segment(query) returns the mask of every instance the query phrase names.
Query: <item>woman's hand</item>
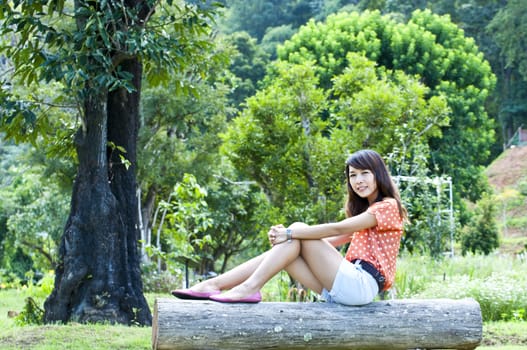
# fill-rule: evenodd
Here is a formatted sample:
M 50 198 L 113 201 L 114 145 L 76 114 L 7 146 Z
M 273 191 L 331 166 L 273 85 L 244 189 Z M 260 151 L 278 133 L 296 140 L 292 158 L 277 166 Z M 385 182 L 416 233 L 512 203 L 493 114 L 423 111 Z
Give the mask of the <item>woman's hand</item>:
M 273 226 L 272 226 L 268 233 L 268 237 L 271 244 L 273 246 L 284 242 L 287 241 L 286 228 L 281 224 Z

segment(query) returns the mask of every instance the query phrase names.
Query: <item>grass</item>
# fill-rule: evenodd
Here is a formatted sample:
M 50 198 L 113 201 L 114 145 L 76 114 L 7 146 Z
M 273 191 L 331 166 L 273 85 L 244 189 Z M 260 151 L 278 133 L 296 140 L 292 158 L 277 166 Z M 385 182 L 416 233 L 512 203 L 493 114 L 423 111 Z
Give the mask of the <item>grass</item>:
M 493 349 L 510 350 L 527 349 L 527 322 L 493 322 L 484 324 L 483 333 L 483 346 L 477 348 L 479 349 Z
M 9 332 L 1 331 L 4 333 L 0 339 L 0 348 L 6 350 L 31 349 L 46 350 L 69 349 L 82 349 L 103 350 L 118 349 L 143 350 L 151 348 L 151 329 L 146 327 L 142 328 L 134 327 L 94 325 L 66 325 L 64 326 L 27 326 L 17 330 L 13 329 Z
M 25 290 L 2 290 L 0 294 L 0 350 L 18 350 L 23 349 L 46 350 L 71 349 L 80 350 L 84 349 L 95 350 L 108 350 L 112 349 L 141 350 L 151 349 L 151 327 L 130 327 L 118 325 L 105 325 L 101 324 L 93 325 L 72 324 L 64 325 L 28 326 L 17 326 L 14 319 L 7 316 L 9 311 L 20 311 L 23 307 L 27 294 Z M 151 306 L 154 300 L 157 295 L 151 294 L 147 296 Z
M 404 257 L 399 260 L 396 282 L 397 298 L 450 298 L 457 299 L 470 297 L 476 299 L 480 304 L 484 321 L 519 320 L 527 321 L 527 277 L 525 273 L 527 269 L 527 261 L 518 258 L 496 254 L 488 256 L 481 256 L 457 257 L 435 261 L 425 257 Z
M 0 292 L 0 350 L 18 350 L 22 349 L 41 350 L 73 349 L 78 350 L 146 350 L 151 349 L 151 327 L 130 327 L 111 325 L 92 325 L 70 324 L 61 326 L 57 325 L 35 326 L 17 326 L 12 318 L 6 317 L 9 310 L 20 310 L 23 306 L 25 295 L 24 291 L 18 290 L 5 290 Z M 527 322 L 501 322 L 485 323 L 483 329 L 484 338 L 483 343 L 478 349 L 495 350 L 527 350 Z M 148 294 L 147 298 L 152 306 L 156 297 L 161 295 Z
M 21 349 L 42 350 L 72 349 L 79 350 L 111 350 L 119 349 L 134 350 L 144 350 L 151 349 L 151 327 L 129 327 L 117 325 L 85 325 L 79 324 L 32 326 L 17 326 L 13 318 L 8 317 L 8 311 L 22 311 L 25 299 L 31 292 L 26 289 L 0 289 L 0 350 L 17 350 Z M 524 273 L 527 269 L 527 263 L 498 256 L 483 257 L 475 256 L 471 257 L 433 261 L 427 258 L 417 257 L 403 257 L 400 261 L 397 279 L 398 298 L 420 295 L 435 297 L 451 297 L 456 289 L 460 291 L 478 292 L 475 297 L 487 296 L 488 284 L 492 285 L 500 282 L 495 276 L 501 273 L 511 277 L 516 287 L 526 284 L 527 277 Z M 491 350 L 527 350 L 527 321 L 509 320 L 506 321 L 485 322 L 483 326 L 483 343 L 478 349 Z M 286 300 L 284 296 L 287 292 L 281 287 L 288 278 L 285 274 L 279 274 L 262 290 L 265 300 Z M 169 294 L 155 294 L 149 293 L 145 296 L 152 309 L 156 297 L 167 297 Z M 527 309 L 526 290 L 521 288 L 525 299 L 520 299 L 520 305 Z M 466 287 L 479 285 L 481 287 L 474 289 Z M 495 298 L 502 297 L 498 294 Z M 37 302 L 42 303 L 42 298 Z

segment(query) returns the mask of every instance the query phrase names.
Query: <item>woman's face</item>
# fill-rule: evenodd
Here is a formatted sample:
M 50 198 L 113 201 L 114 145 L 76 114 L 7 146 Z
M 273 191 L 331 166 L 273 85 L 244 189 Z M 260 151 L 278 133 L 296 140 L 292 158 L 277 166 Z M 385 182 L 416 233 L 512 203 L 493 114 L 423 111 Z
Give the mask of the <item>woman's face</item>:
M 367 198 L 370 204 L 374 202 L 378 195 L 378 191 L 376 182 L 375 177 L 372 171 L 367 169 L 357 169 L 349 166 L 349 181 L 352 188 L 355 193 L 362 198 Z

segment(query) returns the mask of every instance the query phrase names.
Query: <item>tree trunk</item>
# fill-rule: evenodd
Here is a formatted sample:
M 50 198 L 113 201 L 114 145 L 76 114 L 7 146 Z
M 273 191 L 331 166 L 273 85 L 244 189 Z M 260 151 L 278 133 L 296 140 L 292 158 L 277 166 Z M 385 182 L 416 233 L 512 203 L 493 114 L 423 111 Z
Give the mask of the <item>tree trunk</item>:
M 159 350 L 178 349 L 342 349 L 396 350 L 417 349 L 475 349 L 482 341 L 482 318 L 479 304 L 474 299 L 454 300 L 446 299 L 424 300 L 401 300 L 381 301 L 358 307 L 321 303 L 265 302 L 257 304 L 226 304 L 208 301 L 198 301 L 161 298 L 156 300 L 152 330 L 152 347 Z
M 118 150 L 113 150 L 109 156 L 109 161 L 112 165 L 109 171 L 110 187 L 119 204 L 119 211 L 126 234 L 125 241 L 121 243 L 120 250 L 124 255 L 119 261 L 123 280 L 127 286 L 126 301 L 132 309 L 136 309 L 137 313 L 131 321 L 146 325 L 151 325 L 151 314 L 143 294 L 143 288 L 140 267 L 141 258 L 138 243 L 141 237 L 139 226 L 138 199 L 136 194 L 137 184 L 136 179 L 137 151 L 137 144 L 140 116 L 140 98 L 142 74 L 142 66 L 136 58 L 121 63 L 121 70 L 132 73 L 135 92 L 129 93 L 124 89 L 109 93 L 108 104 L 108 140 L 118 146 L 122 147 L 127 151 L 123 155 L 130 164 L 128 168 L 122 164 Z
M 136 189 L 136 144 L 138 128 L 141 66 L 136 59 L 121 63 L 122 69 L 134 74 L 134 83 L 138 92 L 129 93 L 122 89 L 109 93 L 100 89 L 86 89 L 84 125 L 76 134 L 76 144 L 79 162 L 78 171 L 72 193 L 71 210 L 60 245 L 59 263 L 56 269 L 55 288 L 45 303 L 45 322 L 108 322 L 113 323 L 151 325 L 151 314 L 143 294 L 137 243 L 139 234 Z M 108 148 L 108 141 L 126 149 L 125 157 L 132 165 L 127 169 L 122 163 L 117 149 Z

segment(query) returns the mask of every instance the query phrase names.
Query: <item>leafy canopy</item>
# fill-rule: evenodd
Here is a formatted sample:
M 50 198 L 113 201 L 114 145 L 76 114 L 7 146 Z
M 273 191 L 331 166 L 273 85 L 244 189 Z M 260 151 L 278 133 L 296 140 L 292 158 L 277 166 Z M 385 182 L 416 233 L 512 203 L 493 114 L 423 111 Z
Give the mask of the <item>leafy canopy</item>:
M 485 109 L 485 102 L 495 83 L 494 75 L 472 39 L 465 37 L 463 31 L 446 17 L 433 14 L 429 11 L 415 11 L 408 23 L 401 23 L 376 11 L 362 13 L 341 13 L 329 16 L 325 22 L 311 21 L 299 30 L 291 39 L 278 48 L 278 57 L 291 63 L 313 62 L 322 87 L 329 90 L 333 85 L 333 77 L 338 76 L 348 65 L 346 57 L 348 52 L 363 53 L 368 59 L 389 70 L 400 70 L 411 76 L 416 76 L 429 90 L 426 94 L 426 99 L 436 96 L 445 96 L 450 110 L 450 124 L 442 126 L 442 136 L 429 139 L 432 162 L 429 169 L 439 174 L 446 173 L 454 178 L 458 193 L 476 200 L 483 185 L 480 181 L 481 166 L 486 163 L 494 137 L 493 124 Z
M 159 2 L 150 0 L 138 2 L 138 6 L 130 7 L 123 2 L 78 0 L 74 4 L 60 0 L 18 1 L 0 3 L 1 36 L 11 40 L 2 42 L 0 52 L 9 57 L 14 73 L 7 86 L 4 81 L 0 95 L 3 108 L 0 112 L 0 127 L 6 130 L 9 135 L 34 139 L 39 130 L 30 129 L 39 114 L 43 112 L 42 104 L 29 100 L 26 96 L 14 94 L 8 85 L 22 85 L 43 84 L 58 82 L 62 91 L 57 100 L 69 95 L 75 99 L 78 113 L 83 119 L 82 102 L 88 86 L 94 91 L 101 89 L 111 91 L 121 87 L 133 91 L 132 74 L 122 69 L 121 62 L 136 56 L 142 63 L 145 75 L 152 84 L 166 83 L 170 73 L 189 72 L 179 75 L 178 91 L 189 91 L 192 87 L 192 80 L 207 70 L 207 66 L 223 58 L 208 53 L 212 43 L 209 37 L 213 11 L 180 1 Z
M 301 220 L 312 222 L 334 220 L 343 216 L 341 209 L 344 197 L 343 174 L 345 157 L 354 150 L 367 147 L 373 148 L 386 155 L 392 154 L 392 164 L 397 164 L 396 172 L 407 175 L 412 172 L 416 162 L 412 159 L 423 152 L 430 138 L 441 134 L 440 126 L 448 124 L 448 109 L 445 98 L 439 96 L 426 100 L 428 89 L 416 80 L 400 71 L 390 72 L 359 54 L 350 53 L 347 57 L 348 68 L 333 79 L 333 88 L 327 91 L 320 87 L 316 74 L 317 67 L 309 63 L 295 64 L 279 60 L 273 67 L 273 74 L 267 77 L 266 87 L 247 100 L 247 107 L 233 122 L 224 136 L 223 152 L 242 173 L 260 184 L 269 197 L 273 205 L 284 210 L 287 220 Z

